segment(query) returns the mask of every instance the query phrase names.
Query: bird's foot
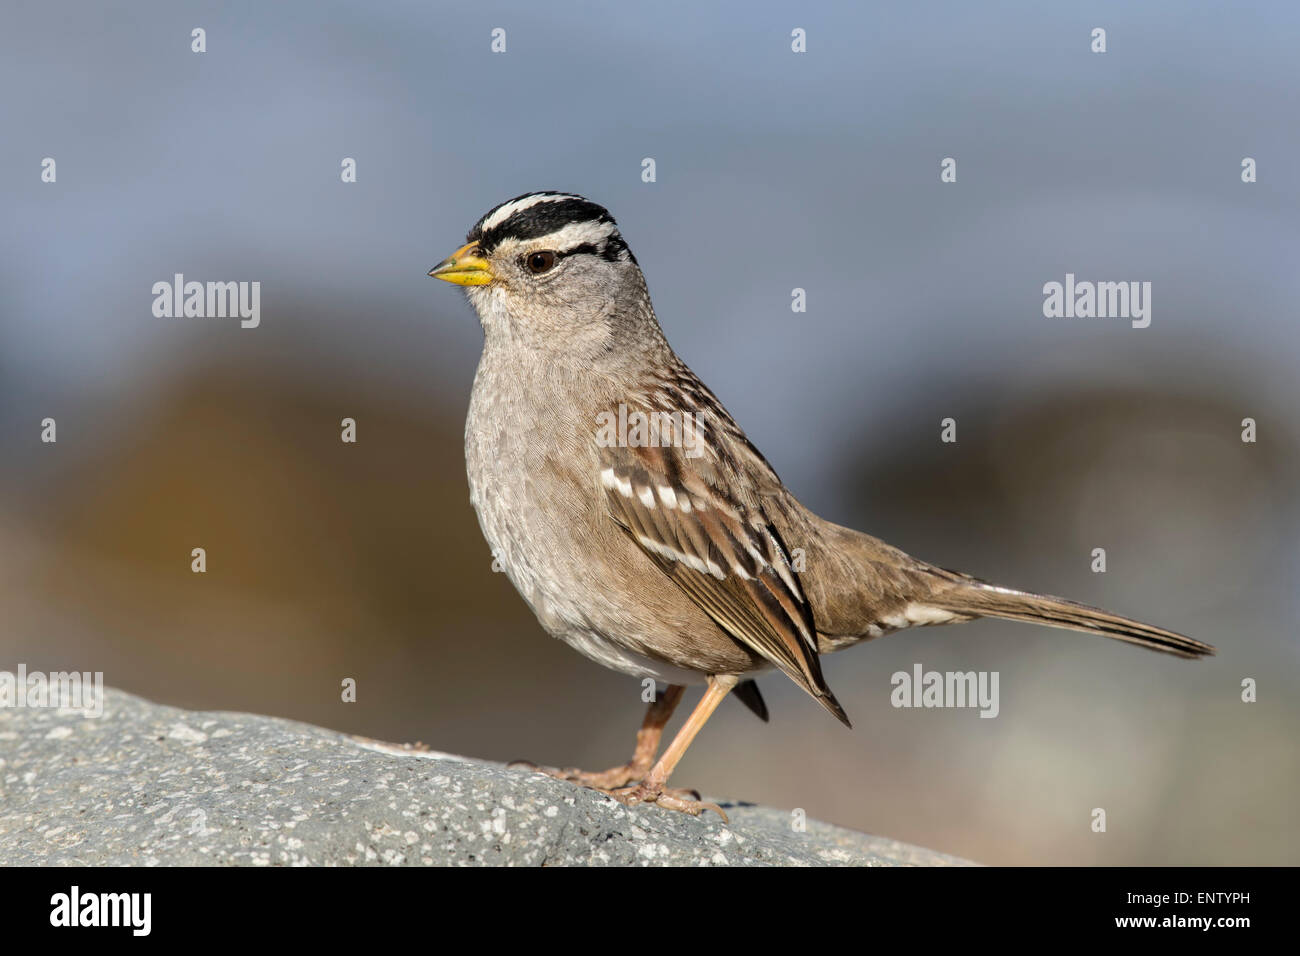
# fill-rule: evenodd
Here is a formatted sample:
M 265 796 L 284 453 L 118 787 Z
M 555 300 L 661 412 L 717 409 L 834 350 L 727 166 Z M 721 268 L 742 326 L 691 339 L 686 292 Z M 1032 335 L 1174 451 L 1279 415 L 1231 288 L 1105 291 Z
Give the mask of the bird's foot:
M 699 816 L 705 811 L 712 811 L 722 818 L 724 822 L 729 824 L 728 815 L 716 804 L 701 800 L 698 791 L 686 789 L 648 787 L 645 783 L 639 785 L 604 791 L 613 798 L 630 807 L 635 806 L 640 803 L 653 803 L 662 808 L 686 813 L 693 816 Z
M 649 765 L 644 766 L 632 762 L 600 772 L 583 771 L 575 768 L 559 769 L 539 766 L 528 761 L 512 761 L 507 767 L 511 769 L 527 769 L 585 787 L 607 792 L 640 782 L 649 771 Z
M 698 816 L 705 811 L 713 811 L 729 824 L 729 817 L 718 805 L 701 800 L 698 792 L 690 789 L 672 788 L 651 788 L 640 782 L 648 774 L 649 768 L 630 762 L 624 765 L 597 772 L 582 771 L 574 768 L 559 769 L 540 766 L 529 761 L 517 760 L 507 764 L 509 769 L 526 769 L 601 792 L 630 807 L 643 803 L 653 803 L 664 808 Z

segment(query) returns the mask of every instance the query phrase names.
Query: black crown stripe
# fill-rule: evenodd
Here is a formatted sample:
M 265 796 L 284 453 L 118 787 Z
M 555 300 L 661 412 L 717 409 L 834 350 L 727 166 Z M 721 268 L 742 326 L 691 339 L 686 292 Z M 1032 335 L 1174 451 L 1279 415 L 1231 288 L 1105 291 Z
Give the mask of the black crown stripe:
M 501 223 L 485 231 L 482 224 L 497 210 L 508 203 L 502 203 L 480 219 L 467 236 L 467 242 L 478 242 L 481 249 L 489 253 L 504 239 L 528 240 L 547 235 L 573 223 L 586 222 L 617 224 L 604 207 L 584 199 L 570 199 L 539 202 L 516 213 Z M 555 195 L 551 194 L 525 194 L 506 202 L 513 202 L 532 195 Z

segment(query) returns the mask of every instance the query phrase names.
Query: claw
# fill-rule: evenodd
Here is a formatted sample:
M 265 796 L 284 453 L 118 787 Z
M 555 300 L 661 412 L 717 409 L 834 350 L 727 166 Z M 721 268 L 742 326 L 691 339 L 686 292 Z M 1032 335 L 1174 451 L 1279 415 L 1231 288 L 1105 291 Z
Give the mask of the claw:
M 653 803 L 663 808 L 698 816 L 707 810 L 716 813 L 724 822 L 729 824 L 728 815 L 716 804 L 701 800 L 699 792 L 693 789 L 673 788 L 652 789 L 639 782 L 648 770 L 630 763 L 626 765 L 599 772 L 589 772 L 571 768 L 560 769 L 543 767 L 526 760 L 515 760 L 507 764 L 507 769 L 520 769 L 539 773 L 602 793 L 630 807 L 643 803 Z
M 676 788 L 655 791 L 642 785 L 605 791 L 609 796 L 630 807 L 634 807 L 640 803 L 653 803 L 665 809 L 686 813 L 692 816 L 699 816 L 706 811 L 711 811 L 717 814 L 725 823 L 729 824 L 729 816 L 716 804 L 701 800 L 698 791 Z

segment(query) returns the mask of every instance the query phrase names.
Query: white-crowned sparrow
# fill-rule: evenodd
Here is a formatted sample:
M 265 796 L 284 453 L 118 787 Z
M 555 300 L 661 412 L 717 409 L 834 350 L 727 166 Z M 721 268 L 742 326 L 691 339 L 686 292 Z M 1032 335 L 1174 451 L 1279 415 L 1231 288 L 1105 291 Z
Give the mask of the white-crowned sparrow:
M 997 617 L 1100 634 L 1191 659 L 1214 653 L 1214 647 L 1179 634 L 1066 600 L 988 585 L 972 577 L 926 564 L 872 537 L 825 521 L 800 504 L 716 398 L 671 349 L 658 324 L 642 272 L 607 210 L 577 195 L 538 191 L 492 208 L 468 233 L 468 242 L 428 274 L 464 287 L 486 333 L 466 426 L 466 455 L 471 498 L 492 551 L 546 630 L 606 667 L 670 685 L 648 711 L 632 762 L 602 773 L 563 772 L 570 779 L 603 789 L 631 805 L 644 800 L 698 814 L 706 805 L 666 786 L 670 773 L 716 706 L 733 688 L 761 717 L 767 714 L 749 676 L 775 665 L 838 719 L 849 723 L 823 676 L 818 656 L 905 627 Z M 656 763 L 661 731 L 686 684 L 707 682 L 706 695 Z

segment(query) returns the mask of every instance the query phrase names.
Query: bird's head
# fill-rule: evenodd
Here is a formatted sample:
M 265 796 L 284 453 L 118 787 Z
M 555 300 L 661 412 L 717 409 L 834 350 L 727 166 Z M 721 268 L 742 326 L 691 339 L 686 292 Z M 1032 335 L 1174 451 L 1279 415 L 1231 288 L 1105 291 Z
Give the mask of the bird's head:
M 549 191 L 524 194 L 494 207 L 475 224 L 466 237 L 467 243 L 428 272 L 430 276 L 463 286 L 490 337 L 496 330 L 533 343 L 572 347 L 583 342 L 607 350 L 609 336 L 624 325 L 654 321 L 640 268 L 607 209 L 574 194 Z

